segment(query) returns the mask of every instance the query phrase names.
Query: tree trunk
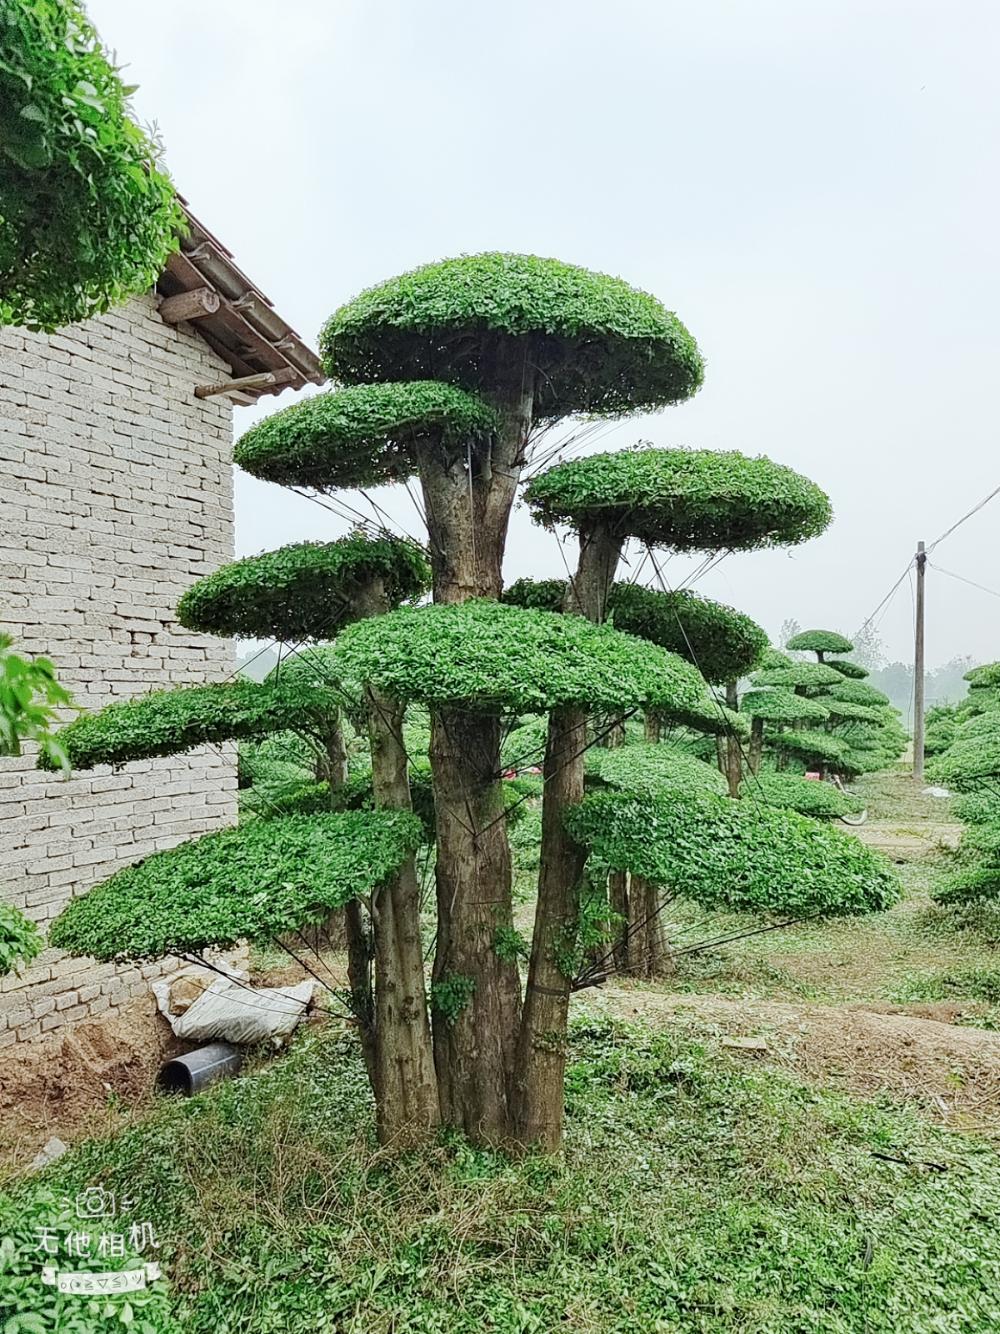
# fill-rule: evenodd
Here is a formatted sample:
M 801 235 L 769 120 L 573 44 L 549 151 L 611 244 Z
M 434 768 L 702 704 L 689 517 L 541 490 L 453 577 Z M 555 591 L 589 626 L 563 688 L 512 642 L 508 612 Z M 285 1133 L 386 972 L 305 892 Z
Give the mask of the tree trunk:
M 755 775 L 759 773 L 761 765 L 763 747 L 764 727 L 764 719 L 756 716 L 751 719 L 751 732 L 749 754 L 749 766 L 751 773 Z
M 637 923 L 641 923 L 637 932 L 639 948 L 634 951 L 634 970 L 642 977 L 650 979 L 665 975 L 672 970 L 671 954 L 667 945 L 662 916 L 659 886 L 644 878 L 632 875 L 631 880 L 630 897 L 633 915 Z
M 729 796 L 734 799 L 739 796 L 742 777 L 742 748 L 738 737 L 733 730 L 727 738 L 727 759 L 726 774 Z M 726 706 L 735 713 L 739 705 L 737 681 L 728 681 L 726 687 Z
M 353 899 L 345 906 L 344 915 L 348 962 L 348 974 L 351 996 L 351 1008 L 357 1023 L 366 1069 L 377 1107 L 381 1102 L 376 1051 L 375 1013 L 372 980 L 372 963 L 374 944 L 361 903 Z
M 371 897 L 375 929 L 375 1081 L 378 1141 L 401 1149 L 426 1140 L 441 1122 L 426 999 L 420 924 L 420 887 L 412 854 L 396 874 Z M 367 720 L 371 747 L 374 799 L 377 808 L 409 810 L 411 805 L 405 748 L 402 739 L 403 706 L 380 692 L 368 689 Z
M 432 711 L 430 752 L 435 796 L 437 849 L 436 871 L 438 922 L 433 978 L 434 1053 L 442 1117 L 479 1142 L 506 1143 L 511 1137 L 510 1095 L 520 1010 L 520 980 L 515 957 L 497 952 L 498 931 L 513 928 L 510 857 L 500 775 L 500 719 L 443 708 Z M 417 457 L 430 541 L 434 602 L 454 603 L 477 597 L 500 598 L 506 536 L 532 422 L 535 375 L 526 346 L 515 345 L 483 378 L 497 386 L 492 398 L 502 421 L 496 438 L 462 449 L 420 446 Z
M 654 711 L 650 710 L 645 713 L 644 718 L 644 733 L 646 742 L 653 743 L 659 742 L 661 738 L 662 724 L 660 716 Z
M 560 1148 L 562 1137 L 568 1008 L 577 945 L 580 883 L 587 852 L 570 837 L 563 820 L 567 807 L 583 799 L 587 715 L 584 710 L 564 709 L 550 715 L 543 779 L 542 846 L 537 904 L 526 995 L 517 1052 L 515 1109 L 518 1143 L 552 1152 Z M 622 544 L 602 523 L 583 526 L 578 571 L 567 587 L 563 611 L 583 615 L 598 624 L 603 623 Z
M 630 900 L 627 873 L 623 871 L 614 871 L 608 877 L 608 892 L 611 911 L 619 919 L 615 927 L 615 941 L 613 949 L 614 966 L 619 973 L 625 974 L 631 972 L 631 960 L 634 943 L 629 935 L 630 915 Z

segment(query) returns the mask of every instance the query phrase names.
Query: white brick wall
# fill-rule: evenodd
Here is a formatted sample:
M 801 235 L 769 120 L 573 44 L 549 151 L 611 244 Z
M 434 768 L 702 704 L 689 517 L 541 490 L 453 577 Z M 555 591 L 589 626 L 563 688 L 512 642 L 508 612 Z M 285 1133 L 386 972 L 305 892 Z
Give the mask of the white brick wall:
M 22 651 L 49 654 L 79 703 L 87 707 L 165 686 L 223 679 L 233 668 L 230 644 L 184 631 L 174 620 L 175 603 L 194 580 L 232 558 L 231 408 L 223 399 L 195 399 L 194 385 L 225 379 L 230 370 L 187 325 L 169 327 L 158 318 L 155 297 L 148 294 L 109 314 L 50 336 L 0 329 L 0 623 Z M 0 894 L 44 926 L 70 898 L 123 864 L 235 820 L 235 768 L 231 751 L 206 747 L 187 756 L 94 771 L 67 780 L 35 770 L 34 755 L 0 760 Z M 46 950 L 35 967 L 20 977 L 0 978 L 0 1049 L 123 1003 L 143 990 L 163 968 L 117 970 Z

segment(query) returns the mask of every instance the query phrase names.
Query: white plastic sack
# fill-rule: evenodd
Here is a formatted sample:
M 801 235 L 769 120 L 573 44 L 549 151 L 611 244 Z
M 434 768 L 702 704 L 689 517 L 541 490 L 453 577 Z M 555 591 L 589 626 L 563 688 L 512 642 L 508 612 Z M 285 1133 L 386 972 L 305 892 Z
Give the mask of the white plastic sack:
M 153 982 L 152 987 L 158 1006 L 178 1038 L 194 1042 L 226 1041 L 238 1045 L 249 1045 L 268 1041 L 280 1047 L 301 1021 L 312 998 L 315 982 L 308 980 L 292 987 L 252 988 L 233 971 L 230 976 L 216 976 L 181 1013 L 171 1005 L 171 988 L 176 992 L 178 979 L 207 980 L 203 970 L 191 971 Z

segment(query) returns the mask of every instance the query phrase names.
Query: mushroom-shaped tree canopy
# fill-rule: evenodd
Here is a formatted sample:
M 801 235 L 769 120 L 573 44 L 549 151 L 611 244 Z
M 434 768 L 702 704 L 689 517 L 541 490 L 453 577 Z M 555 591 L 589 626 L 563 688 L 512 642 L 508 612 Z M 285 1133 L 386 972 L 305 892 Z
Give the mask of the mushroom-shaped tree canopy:
M 767 648 L 762 655 L 757 670 L 771 670 L 787 668 L 795 665 L 795 660 L 788 654 L 772 645 Z
M 862 680 L 870 675 L 869 670 L 860 664 L 850 660 L 836 658 L 826 664 L 840 673 L 842 677 L 855 680 Z
M 772 745 L 809 763 L 815 763 L 836 765 L 846 760 L 848 749 L 843 740 L 827 732 L 816 732 L 808 730 L 779 732 L 772 739 Z
M 613 534 L 680 551 L 746 550 L 798 544 L 823 532 L 832 516 L 829 499 L 820 488 L 799 474 L 764 457 L 751 458 L 736 452 L 643 448 L 564 461 L 532 480 L 524 494 L 538 522 L 547 525 L 561 522 L 577 529 L 599 521 Z
M 753 718 L 780 724 L 792 724 L 798 722 L 823 722 L 829 717 L 829 709 L 818 700 L 799 695 L 790 690 L 781 688 L 751 689 L 741 699 L 741 712 Z
M 885 706 L 889 702 L 887 696 L 864 681 L 856 680 L 842 680 L 832 684 L 826 694 L 839 701 L 876 706 Z
M 709 683 L 718 685 L 742 677 L 754 668 L 767 646 L 766 632 L 749 617 L 733 608 L 686 590 L 663 592 L 620 581 L 613 587 L 609 603 L 613 624 L 617 629 L 651 641 L 693 663 Z
M 836 632 L 827 630 L 806 630 L 789 639 L 785 647 L 792 651 L 815 651 L 822 661 L 822 655 L 826 653 L 837 654 L 850 653 L 854 648 L 853 642 Z
M 336 718 L 341 695 L 334 689 L 294 683 L 264 684 L 238 680 L 224 683 L 153 692 L 145 696 L 115 702 L 94 713 L 83 714 L 59 730 L 57 736 L 74 770 L 89 769 L 102 764 L 121 765 L 133 761 L 183 753 L 200 745 L 238 739 L 259 739 L 286 729 L 323 736 L 328 732 L 330 717 Z M 39 758 L 38 767 L 52 769 L 58 766 L 44 753 Z
M 992 711 L 971 718 L 961 725 L 949 750 L 935 762 L 935 773 L 940 779 L 962 792 L 973 792 L 1000 783 L 1000 713 Z
M 215 635 L 272 638 L 287 643 L 332 639 L 344 625 L 371 611 L 369 590 L 376 581 L 389 607 L 409 601 L 428 591 L 431 570 L 421 550 L 412 543 L 387 534 L 376 539 L 358 533 L 330 543 L 304 542 L 229 563 L 192 586 L 178 603 L 178 619 L 186 628 Z
M 620 581 L 612 586 L 608 606 L 615 628 L 646 639 L 694 664 L 710 684 L 719 684 L 742 677 L 754 667 L 767 647 L 766 633 L 751 618 L 730 607 L 685 590 L 663 592 Z M 563 609 L 567 580 L 538 580 L 524 579 L 517 580 L 503 594 L 504 603 L 559 612 Z
M 586 765 L 588 782 L 597 781 L 615 789 L 638 795 L 668 796 L 673 793 L 707 792 L 725 796 L 728 784 L 718 768 L 668 743 L 636 743 L 612 748 L 594 747 L 587 752 Z
M 565 708 L 618 712 L 649 706 L 668 712 L 694 709 L 706 697 L 702 678 L 689 664 L 647 642 L 576 616 L 527 610 L 481 599 L 463 603 L 404 608 L 352 625 L 342 633 L 331 653 L 343 681 L 372 685 L 398 699 L 477 712 L 545 712 Z
M 73 900 L 53 923 L 49 940 L 58 947 L 102 960 L 140 960 L 234 945 L 237 941 L 267 939 L 328 918 L 331 911 L 382 886 L 422 840 L 421 820 L 409 812 L 380 810 L 341 812 L 253 821 L 151 855 Z
M 433 381 L 410 381 L 384 384 L 365 384 L 316 395 L 271 415 L 248 430 L 234 448 L 234 462 L 259 479 L 322 491 L 403 481 L 416 471 L 416 449 L 423 444 L 447 451 L 465 447 L 467 441 L 492 435 L 498 424 L 494 410 L 482 400 L 451 385 Z
M 646 710 L 647 714 L 653 714 L 660 722 L 669 726 L 681 725 L 708 735 L 734 737 L 741 740 L 748 737 L 750 730 L 745 718 L 738 712 L 729 708 L 711 693 L 706 692 L 695 705 L 685 708 L 676 705 L 667 711 L 652 707 Z
M 881 910 L 899 899 L 899 887 L 885 861 L 855 838 L 789 810 L 735 801 L 709 794 L 634 797 L 621 792 L 595 792 L 566 811 L 565 820 L 575 840 L 590 848 L 592 862 L 603 871 L 630 871 L 706 908 L 796 915 L 844 915 Z
M 690 397 L 701 385 L 704 366 L 695 341 L 679 319 L 654 298 L 619 279 L 551 259 L 515 254 L 487 253 L 431 263 L 365 291 L 332 315 L 321 333 L 320 348 L 327 372 L 333 379 L 350 384 L 428 378 L 487 392 L 495 386 L 498 362 L 530 367 L 536 377 L 534 419 L 556 419 L 579 412 L 609 415 L 672 404 Z
M 790 690 L 835 687 L 844 680 L 833 668 L 825 664 L 801 662 L 786 668 L 767 669 L 754 673 L 751 679 L 754 685 L 778 687 Z

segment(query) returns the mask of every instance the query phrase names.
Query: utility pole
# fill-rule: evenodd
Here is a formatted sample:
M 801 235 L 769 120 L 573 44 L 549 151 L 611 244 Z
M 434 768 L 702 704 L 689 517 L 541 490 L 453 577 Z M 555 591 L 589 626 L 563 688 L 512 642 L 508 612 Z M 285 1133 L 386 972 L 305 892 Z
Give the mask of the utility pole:
M 925 711 L 924 687 L 925 677 L 925 579 L 926 557 L 924 541 L 919 541 L 915 557 L 916 573 L 915 635 L 914 658 L 914 721 L 913 744 L 913 776 L 916 781 L 924 780 Z

